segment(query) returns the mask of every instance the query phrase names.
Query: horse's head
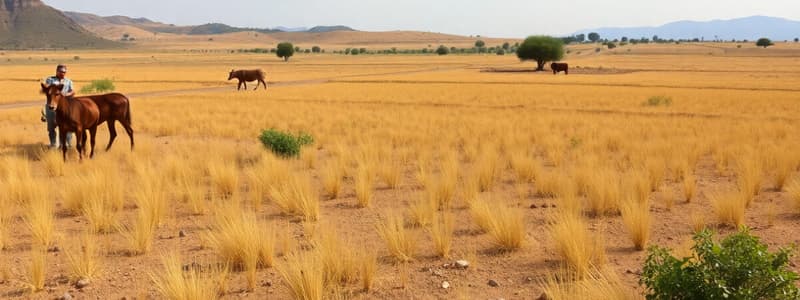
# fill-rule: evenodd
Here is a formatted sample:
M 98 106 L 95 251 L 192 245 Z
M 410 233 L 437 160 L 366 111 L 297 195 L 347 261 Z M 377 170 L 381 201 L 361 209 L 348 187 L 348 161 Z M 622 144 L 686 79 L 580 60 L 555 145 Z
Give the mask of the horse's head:
M 228 80 L 230 80 L 234 78 L 235 78 L 235 70 L 232 69 L 229 74 L 229 76 Z
M 42 90 L 47 96 L 47 107 L 51 110 L 56 110 L 60 102 L 62 102 L 65 97 L 62 93 L 63 88 L 63 84 L 47 84 L 41 83 Z

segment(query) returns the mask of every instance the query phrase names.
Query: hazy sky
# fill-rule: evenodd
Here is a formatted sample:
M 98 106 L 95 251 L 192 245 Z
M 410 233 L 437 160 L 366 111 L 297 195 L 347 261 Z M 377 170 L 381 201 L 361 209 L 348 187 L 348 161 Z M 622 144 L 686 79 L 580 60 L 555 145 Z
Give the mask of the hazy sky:
M 117 15 L 148 18 L 152 20 L 179 25 L 195 25 L 214 22 L 243 27 L 271 28 L 276 26 L 297 27 L 309 27 L 317 25 L 346 25 L 356 29 L 369 31 L 412 30 L 498 37 L 524 37 L 531 34 L 562 35 L 589 28 L 626 26 L 654 26 L 678 20 L 698 20 L 727 19 L 755 15 L 765 15 L 800 20 L 800 0 L 794 0 L 670 0 L 617 0 L 613 1 L 579 0 L 544 1 L 538 0 L 463 1 L 443 0 L 397 0 L 389 1 L 367 0 L 286 0 L 282 1 L 250 0 L 43 0 L 46 4 L 62 10 L 92 13 L 104 16 Z

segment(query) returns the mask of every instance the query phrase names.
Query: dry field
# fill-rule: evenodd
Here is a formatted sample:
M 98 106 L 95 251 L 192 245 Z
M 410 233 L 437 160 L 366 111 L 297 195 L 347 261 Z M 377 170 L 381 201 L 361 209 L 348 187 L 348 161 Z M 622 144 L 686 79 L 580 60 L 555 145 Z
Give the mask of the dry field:
M 103 151 L 109 132 L 101 126 L 95 159 L 78 162 L 76 152 L 63 164 L 59 153 L 44 150 L 46 131 L 39 119 L 40 105 L 0 110 L 0 298 L 53 299 L 68 292 L 80 299 L 220 298 L 285 299 L 537 299 L 546 290 L 556 299 L 642 299 L 638 278 L 648 245 L 663 245 L 687 254 L 692 233 L 707 226 L 726 234 L 745 224 L 772 248 L 800 242 L 800 62 L 800 47 L 784 43 L 772 49 L 739 49 L 730 44 L 625 46 L 610 52 L 573 49 L 565 60 L 574 68 L 569 76 L 526 72 L 489 72 L 485 70 L 531 69 L 513 56 L 378 56 L 296 55 L 288 64 L 271 55 L 130 50 L 126 52 L 6 52 L 1 56 L 0 103 L 26 103 L 43 97 L 36 92 L 37 79 L 51 74 L 56 62 L 68 61 L 77 87 L 95 78 L 114 78 L 119 92 L 131 94 L 136 149 L 131 153 L 127 136 L 121 133 L 111 151 Z M 257 138 L 263 129 L 310 133 L 316 140 L 296 159 L 280 159 L 267 152 Z M 272 87 L 267 91 L 235 91 L 235 82 L 225 82 L 229 68 L 264 67 Z M 577 274 L 581 281 L 557 283 L 564 273 Z M 78 290 L 74 283 L 88 277 L 90 284 Z M 800 271 L 797 255 L 790 261 L 793 271 Z M 469 261 L 467 269 L 455 265 L 457 259 Z

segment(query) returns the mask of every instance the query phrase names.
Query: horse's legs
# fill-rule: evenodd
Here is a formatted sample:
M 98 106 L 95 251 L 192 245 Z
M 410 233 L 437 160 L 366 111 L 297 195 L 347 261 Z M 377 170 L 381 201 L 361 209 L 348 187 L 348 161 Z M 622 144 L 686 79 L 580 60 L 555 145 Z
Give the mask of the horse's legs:
M 90 158 L 93 158 L 96 141 L 96 136 L 97 126 L 92 126 L 94 127 L 89 128 L 89 132 L 91 136 L 91 147 Z
M 84 130 L 84 131 L 81 144 L 84 150 L 84 151 L 84 155 L 86 151 L 85 150 L 86 149 L 85 146 L 87 142 L 87 137 L 86 130 Z
M 111 147 L 117 135 L 117 133 L 115 127 L 115 121 L 117 120 L 112 119 L 108 119 L 107 122 L 108 127 L 110 135 L 110 139 L 108 144 L 106 148 L 106 151 L 110 150 Z
M 60 147 L 62 151 L 63 160 L 66 162 L 66 154 L 67 150 L 66 143 L 66 132 L 64 132 L 60 127 L 58 131 L 59 137 Z
M 267 88 L 266 82 L 262 79 L 259 79 L 259 81 L 263 84 L 264 88 L 265 91 Z
M 237 91 L 240 90 L 241 90 L 242 82 L 240 79 L 237 86 Z
M 120 120 L 120 122 L 126 131 L 130 139 L 131 147 L 131 151 L 133 151 L 134 147 L 134 139 L 133 130 L 130 123 L 129 122 L 124 120 Z
M 76 148 L 78 152 L 79 156 L 79 161 L 82 161 L 83 155 L 83 145 L 85 141 L 85 130 L 80 126 L 79 125 L 75 132 L 76 136 Z
M 246 91 L 247 90 L 247 86 L 246 81 L 243 80 L 242 82 L 244 86 L 244 90 Z

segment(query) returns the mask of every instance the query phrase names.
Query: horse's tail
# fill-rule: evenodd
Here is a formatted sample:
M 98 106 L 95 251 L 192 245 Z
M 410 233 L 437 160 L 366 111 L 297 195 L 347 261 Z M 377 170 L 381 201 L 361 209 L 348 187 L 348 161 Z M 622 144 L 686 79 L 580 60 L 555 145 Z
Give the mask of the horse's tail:
M 128 125 L 132 124 L 131 110 L 130 107 L 130 101 L 127 97 L 123 96 L 126 100 L 126 110 L 125 119 Z

